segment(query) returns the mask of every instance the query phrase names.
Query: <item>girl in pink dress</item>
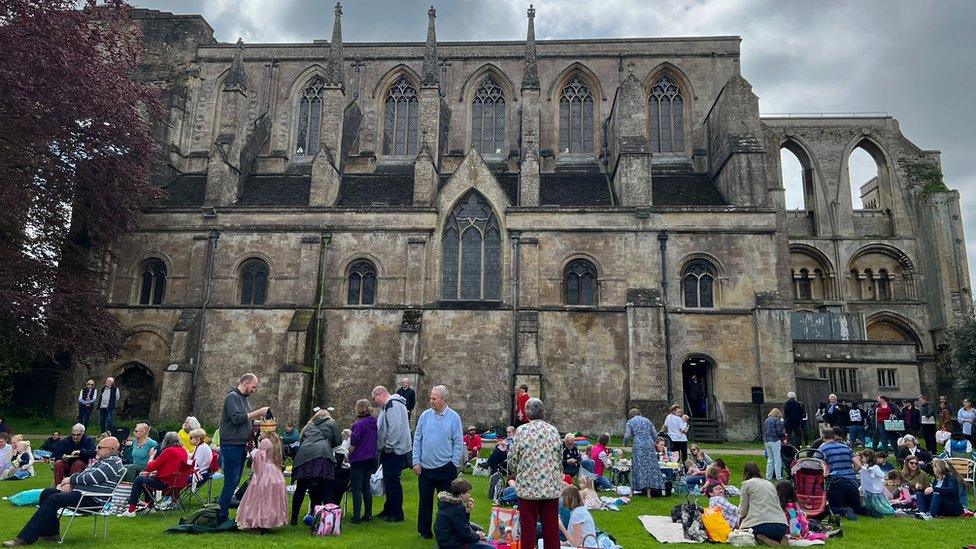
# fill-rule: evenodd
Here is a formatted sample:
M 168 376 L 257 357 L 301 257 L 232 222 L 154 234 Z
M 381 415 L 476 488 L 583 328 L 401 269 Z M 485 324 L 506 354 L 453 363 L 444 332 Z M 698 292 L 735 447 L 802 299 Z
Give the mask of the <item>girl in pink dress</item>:
M 282 472 L 282 448 L 280 439 L 276 433 L 261 433 L 258 446 L 251 454 L 253 475 L 239 506 L 236 521 L 238 529 L 270 529 L 282 526 L 287 522 L 286 486 Z

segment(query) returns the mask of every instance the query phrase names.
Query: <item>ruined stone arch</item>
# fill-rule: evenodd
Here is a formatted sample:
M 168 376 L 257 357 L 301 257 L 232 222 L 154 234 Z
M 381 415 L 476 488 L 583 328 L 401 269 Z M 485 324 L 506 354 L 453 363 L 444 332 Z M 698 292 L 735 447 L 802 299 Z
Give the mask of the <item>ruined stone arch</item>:
M 838 193 L 843 193 L 845 189 L 853 197 L 853 184 L 850 179 L 850 159 L 853 152 L 859 148 L 868 153 L 875 162 L 877 169 L 877 184 L 879 192 L 879 202 L 877 209 L 887 210 L 890 212 L 895 209 L 896 201 L 895 197 L 901 198 L 897 185 L 896 165 L 886 147 L 880 140 L 869 134 L 860 134 L 851 139 L 845 147 L 842 156 L 842 162 L 840 174 L 842 184 L 838 186 Z
M 861 247 L 852 254 L 848 262 L 850 299 L 872 301 L 884 301 L 913 299 L 917 298 L 916 277 L 916 269 L 913 260 L 902 250 L 889 244 L 873 243 Z
M 588 88 L 592 102 L 592 127 L 586 132 L 585 113 L 583 119 L 583 148 L 578 152 L 572 152 L 568 154 L 592 155 L 599 156 L 602 134 L 602 104 L 606 99 L 599 79 L 596 74 L 582 63 L 574 62 L 562 71 L 549 87 L 547 98 L 554 106 L 551 110 L 550 122 L 556 130 L 550 134 L 554 136 L 549 148 L 562 155 L 564 151 L 562 134 L 564 130 L 561 120 L 562 100 L 565 89 L 577 78 Z M 592 147 L 586 147 L 589 138 L 588 134 L 592 134 Z M 566 128 L 570 133 L 570 143 L 572 139 L 571 128 Z
M 833 299 L 835 294 L 835 271 L 831 261 L 826 254 L 817 248 L 804 244 L 791 244 L 790 249 L 790 266 L 794 299 L 820 301 Z
M 807 145 L 800 139 L 794 136 L 788 136 L 780 142 L 779 151 L 785 149 L 791 153 L 800 164 L 802 172 L 801 179 L 801 188 L 803 199 L 803 209 L 809 212 L 814 212 L 818 210 L 816 197 L 817 193 L 819 169 L 815 158 Z M 780 159 L 780 171 L 781 183 L 785 192 L 787 190 L 783 175 L 782 161 Z
M 900 342 L 906 342 L 914 344 L 917 350 L 922 352 L 926 349 L 923 340 L 919 335 L 921 332 L 913 322 L 903 316 L 891 311 L 881 311 L 868 316 L 866 320 L 866 331 L 867 339 L 871 341 Z
M 689 156 L 694 147 L 693 140 L 693 103 L 696 96 L 691 81 L 681 69 L 670 63 L 664 61 L 649 72 L 643 83 L 644 97 L 644 106 L 648 123 L 646 130 L 652 149 L 656 154 Z M 652 117 L 654 109 L 651 108 L 651 98 L 655 88 L 661 80 L 662 77 L 666 77 L 676 85 L 679 91 L 681 99 L 681 145 L 679 149 L 661 152 L 656 150 L 653 132 L 654 124 Z

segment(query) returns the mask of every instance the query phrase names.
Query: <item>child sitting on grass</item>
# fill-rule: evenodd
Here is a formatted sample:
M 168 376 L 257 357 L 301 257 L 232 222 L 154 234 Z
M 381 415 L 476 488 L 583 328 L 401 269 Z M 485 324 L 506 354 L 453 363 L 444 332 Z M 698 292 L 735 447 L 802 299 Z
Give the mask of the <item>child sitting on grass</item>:
M 459 478 L 452 481 L 449 491 L 443 491 L 438 494 L 438 510 L 434 530 L 436 540 L 439 548 L 459 549 L 463 548 L 476 549 L 492 549 L 493 546 L 486 543 L 484 533 L 473 528 L 470 523 L 470 513 L 474 506 L 474 501 L 471 497 L 472 484 L 464 478 Z
M 709 506 L 713 508 L 717 508 L 721 511 L 723 516 L 730 527 L 735 528 L 739 521 L 739 508 L 727 500 L 725 496 L 725 485 L 718 483 L 715 484 L 707 485 L 704 490 L 704 494 L 709 497 Z
M 810 521 L 799 505 L 795 489 L 791 482 L 786 480 L 777 482 L 776 489 L 780 504 L 785 514 L 789 527 L 789 537 L 793 539 L 816 540 L 825 540 L 827 535 L 820 532 L 810 532 Z

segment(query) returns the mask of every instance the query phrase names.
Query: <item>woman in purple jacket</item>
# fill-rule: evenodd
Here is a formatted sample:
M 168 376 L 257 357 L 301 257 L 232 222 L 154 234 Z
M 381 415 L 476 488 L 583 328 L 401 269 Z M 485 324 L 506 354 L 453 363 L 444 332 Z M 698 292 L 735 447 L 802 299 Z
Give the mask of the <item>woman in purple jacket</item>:
M 370 477 L 376 467 L 377 445 L 377 421 L 372 412 L 369 400 L 361 399 L 355 403 L 355 412 L 358 419 L 353 425 L 351 434 L 349 459 L 351 470 L 351 489 L 353 497 L 353 516 L 350 522 L 357 523 L 372 520 L 372 495 L 370 487 Z M 361 503 L 364 508 L 364 515 L 360 515 Z

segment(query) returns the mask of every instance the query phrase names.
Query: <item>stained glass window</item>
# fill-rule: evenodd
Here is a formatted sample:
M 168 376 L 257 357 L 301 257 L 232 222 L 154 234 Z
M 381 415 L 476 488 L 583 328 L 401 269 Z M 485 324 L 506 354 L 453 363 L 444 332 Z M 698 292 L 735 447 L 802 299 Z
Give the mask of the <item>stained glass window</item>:
M 241 305 L 262 305 L 266 302 L 268 279 L 268 266 L 263 260 L 257 259 L 249 259 L 243 263 L 240 270 L 241 274 Z
M 321 121 L 322 103 L 324 95 L 324 80 L 317 75 L 310 82 L 299 101 L 298 130 L 296 148 L 296 154 L 300 156 L 313 156 L 318 152 L 319 142 L 319 134 Z
M 385 101 L 384 154 L 395 156 L 412 156 L 418 153 L 419 101 L 416 91 L 408 79 L 404 76 L 400 76 L 391 87 Z
M 472 104 L 472 146 L 482 154 L 502 154 L 505 149 L 505 125 L 506 104 L 502 89 L 490 75 L 485 77 L 475 94 Z
M 564 87 L 560 102 L 560 148 L 563 154 L 594 153 L 594 148 L 594 101 L 589 88 L 580 77 L 575 77 Z
M 501 233 L 498 221 L 487 201 L 473 189 L 461 198 L 451 212 L 445 226 L 442 241 L 442 298 L 446 300 L 500 300 L 501 274 Z
M 666 75 L 662 75 L 652 89 L 648 100 L 649 107 L 650 143 L 653 152 L 680 152 L 684 151 L 683 114 L 683 100 L 679 86 Z

